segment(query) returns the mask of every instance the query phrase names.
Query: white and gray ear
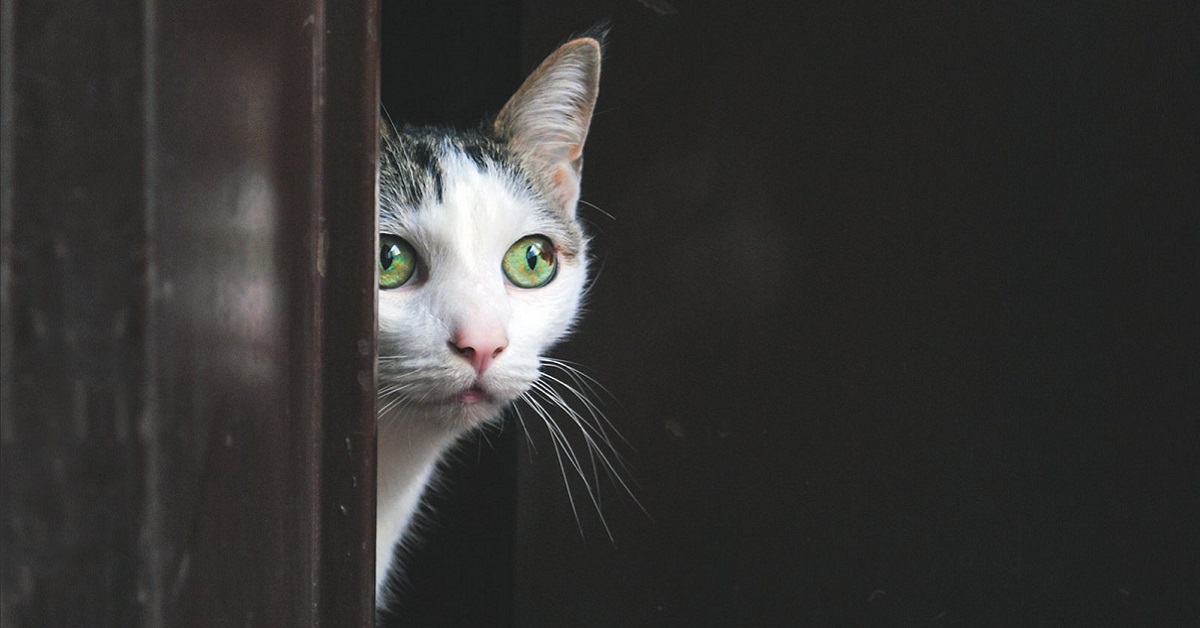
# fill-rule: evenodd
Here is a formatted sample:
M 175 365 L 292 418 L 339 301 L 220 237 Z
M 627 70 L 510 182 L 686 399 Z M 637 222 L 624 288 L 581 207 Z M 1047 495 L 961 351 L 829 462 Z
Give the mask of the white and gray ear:
M 566 215 L 573 218 L 578 200 L 583 148 L 598 93 L 601 59 L 600 43 L 594 38 L 579 38 L 562 45 L 544 61 L 525 81 L 496 117 L 493 128 L 499 136 L 507 139 L 516 152 L 549 188 L 551 199 Z

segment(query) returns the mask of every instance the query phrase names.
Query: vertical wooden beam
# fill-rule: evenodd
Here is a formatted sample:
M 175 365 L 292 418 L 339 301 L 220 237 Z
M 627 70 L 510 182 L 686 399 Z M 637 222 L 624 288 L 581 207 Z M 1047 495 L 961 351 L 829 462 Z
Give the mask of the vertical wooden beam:
M 146 449 L 139 430 L 145 413 L 147 241 L 144 228 L 143 115 L 142 8 L 134 2 L 6 2 L 2 8 L 3 26 L 3 188 L 3 411 L 0 420 L 0 469 L 2 473 L 3 621 L 6 626 L 113 625 L 139 618 L 142 558 L 138 540 L 147 505 Z
M 0 354 L 3 358 L 0 432 L 2 521 L 0 618 L 5 626 L 108 625 L 369 625 L 372 611 L 374 458 L 374 177 L 378 47 L 375 3 L 132 0 L 2 1 L 0 169 L 3 249 Z
M 325 228 L 322 245 L 328 249 L 324 264 L 324 364 L 338 366 L 324 370 L 324 420 L 327 432 L 322 441 L 322 507 L 324 511 L 321 562 L 321 626 L 342 627 L 350 617 L 360 621 L 374 613 L 376 350 L 376 300 L 378 292 L 373 270 L 377 264 L 376 159 L 378 141 L 380 53 L 378 4 L 373 0 L 346 2 L 331 0 L 327 3 L 325 60 L 324 95 L 325 110 L 324 135 Z

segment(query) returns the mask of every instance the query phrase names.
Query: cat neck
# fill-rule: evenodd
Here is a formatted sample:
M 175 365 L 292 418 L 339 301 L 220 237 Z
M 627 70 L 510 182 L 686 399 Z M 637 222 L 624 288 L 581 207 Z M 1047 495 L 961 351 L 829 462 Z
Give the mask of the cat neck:
M 409 526 L 424 488 L 428 483 L 439 458 L 465 430 L 409 412 L 391 411 L 380 416 L 377 439 L 377 539 L 400 539 Z M 376 543 L 376 595 L 384 594 L 383 583 L 393 561 L 393 548 L 390 542 Z

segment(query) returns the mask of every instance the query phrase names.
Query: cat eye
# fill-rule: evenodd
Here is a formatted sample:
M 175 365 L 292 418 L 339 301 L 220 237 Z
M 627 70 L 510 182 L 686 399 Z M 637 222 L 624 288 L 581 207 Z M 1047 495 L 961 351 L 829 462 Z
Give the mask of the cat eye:
M 557 263 L 554 246 L 546 237 L 539 235 L 532 235 L 521 238 L 504 255 L 502 266 L 504 273 L 513 284 L 521 288 L 539 288 L 549 283 L 556 275 Z
M 417 263 L 417 254 L 411 245 L 403 239 L 393 235 L 379 234 L 379 287 L 383 289 L 391 289 L 400 287 L 410 280 L 416 271 Z

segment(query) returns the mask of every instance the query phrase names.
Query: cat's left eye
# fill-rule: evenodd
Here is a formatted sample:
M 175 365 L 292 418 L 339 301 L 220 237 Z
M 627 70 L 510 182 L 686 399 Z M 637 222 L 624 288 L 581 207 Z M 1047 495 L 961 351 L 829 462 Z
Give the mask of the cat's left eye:
M 503 258 L 502 267 L 505 274 L 514 285 L 523 288 L 538 288 L 547 284 L 554 278 L 557 268 L 555 248 L 548 238 L 540 235 L 530 235 L 522 238 L 512 245 Z
M 383 289 L 398 288 L 410 280 L 416 271 L 417 263 L 417 255 L 412 246 L 402 238 L 387 234 L 379 234 L 379 287 Z

